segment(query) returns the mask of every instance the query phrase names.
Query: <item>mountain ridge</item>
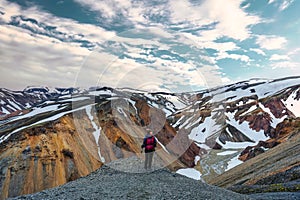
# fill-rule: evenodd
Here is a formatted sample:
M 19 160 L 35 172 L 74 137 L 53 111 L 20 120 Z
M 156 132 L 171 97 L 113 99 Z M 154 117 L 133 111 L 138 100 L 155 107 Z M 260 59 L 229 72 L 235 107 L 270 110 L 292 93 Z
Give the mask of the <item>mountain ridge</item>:
M 31 172 L 33 168 L 44 169 L 34 174 L 41 179 L 53 174 L 53 170 L 63 174 L 60 184 L 90 173 L 101 166 L 115 160 L 135 155 L 140 156 L 140 145 L 147 130 L 151 129 L 155 132 L 158 140 L 158 155 L 163 161 L 163 165 L 175 170 L 186 167 L 198 169 L 203 179 L 223 173 L 242 163 L 239 159 L 242 152 L 248 147 L 270 149 L 266 146 L 255 147 L 255 145 L 262 144 L 268 140 L 276 140 L 279 123 L 300 116 L 299 105 L 300 91 L 299 76 L 266 82 L 246 81 L 196 93 L 169 94 L 164 92 L 158 93 L 145 93 L 137 91 L 121 90 L 105 87 L 95 88 L 81 93 L 64 95 L 43 101 L 25 110 L 21 113 L 4 118 L 0 122 L 0 166 L 4 178 L 0 180 L 3 196 L 17 195 L 8 188 L 18 187 L 18 194 L 23 194 L 29 191 L 34 192 L 47 188 L 47 185 L 57 184 L 54 179 L 46 179 L 45 185 L 41 187 L 38 181 L 34 182 L 32 188 L 27 190 L 23 188 L 23 182 L 19 182 L 15 187 L 16 180 L 34 176 Z M 280 138 L 279 143 L 284 142 Z

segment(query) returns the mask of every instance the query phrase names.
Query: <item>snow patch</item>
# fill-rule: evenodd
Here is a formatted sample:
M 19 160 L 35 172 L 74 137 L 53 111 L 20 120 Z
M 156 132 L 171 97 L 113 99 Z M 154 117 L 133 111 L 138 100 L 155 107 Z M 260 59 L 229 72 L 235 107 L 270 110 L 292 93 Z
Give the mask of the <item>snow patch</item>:
M 250 142 L 235 142 L 225 141 L 227 142 L 223 145 L 221 146 L 225 149 L 243 149 L 249 146 L 253 146 L 257 144 L 259 142 L 254 143 Z
M 48 105 L 50 106 L 42 107 L 43 108 L 39 107 L 35 108 L 30 112 L 24 115 L 22 115 L 12 120 L 13 121 L 19 120 L 25 118 L 29 118 L 37 115 L 40 114 L 48 112 L 60 110 L 66 108 L 64 107 L 59 108 L 59 105 Z
M 189 178 L 191 178 L 197 180 L 201 180 L 201 173 L 195 169 L 193 168 L 187 168 L 183 169 L 180 169 L 175 172 L 179 174 L 180 174 Z
M 122 108 L 118 107 L 117 108 L 118 112 L 124 116 L 125 117 L 129 117 L 127 115 Z
M 296 100 L 295 99 L 297 92 L 298 91 L 296 91 L 292 93 L 285 102 L 282 102 L 286 105 L 287 109 L 291 111 L 296 117 L 300 117 L 300 101 Z
M 171 154 L 169 152 L 163 144 L 155 137 L 156 140 L 159 144 L 164 150 L 165 151 L 169 154 Z
M 1 110 L 2 108 L 2 112 L 6 114 L 10 114 L 10 113 L 6 108 L 2 107 Z
M 238 159 L 239 155 L 236 156 L 229 161 L 228 161 L 227 165 L 228 164 L 227 168 L 224 170 L 227 171 L 243 163 L 242 161 Z
M 90 97 L 77 97 L 75 98 L 71 98 L 58 101 L 60 102 L 68 102 L 81 101 L 90 99 Z
M 11 104 L 15 109 L 20 110 L 22 110 L 22 108 L 19 108 L 21 107 L 14 102 L 9 99 L 7 99 L 10 105 Z
M 112 92 L 110 91 L 112 90 L 100 90 L 96 91 L 89 91 L 89 95 L 99 96 L 104 95 L 115 96 L 116 94 Z
M 195 165 L 197 165 L 198 161 L 200 160 L 200 156 L 196 156 L 194 160 Z
M 94 120 L 94 118 L 92 114 L 92 106 L 88 106 L 87 108 L 86 106 L 86 112 L 89 118 L 92 125 L 95 130 L 93 133 L 94 138 L 98 149 L 98 154 L 100 159 L 102 163 L 105 163 L 105 159 L 101 154 L 99 142 L 99 140 L 101 132 L 101 127 L 98 127 Z
M 205 144 L 201 143 L 199 143 L 195 142 L 196 145 L 202 149 L 208 150 L 212 149 L 210 147 Z
M 210 117 L 206 117 L 203 123 L 196 127 L 192 129 L 189 135 L 189 139 L 200 143 L 204 143 L 206 139 L 207 138 L 211 135 L 215 133 L 219 130 L 220 130 L 221 126 L 217 124 L 215 120 Z M 213 117 L 213 114 L 212 115 Z
M 222 156 L 229 155 L 239 152 L 237 151 L 231 151 L 230 150 L 226 151 L 217 153 L 217 155 Z

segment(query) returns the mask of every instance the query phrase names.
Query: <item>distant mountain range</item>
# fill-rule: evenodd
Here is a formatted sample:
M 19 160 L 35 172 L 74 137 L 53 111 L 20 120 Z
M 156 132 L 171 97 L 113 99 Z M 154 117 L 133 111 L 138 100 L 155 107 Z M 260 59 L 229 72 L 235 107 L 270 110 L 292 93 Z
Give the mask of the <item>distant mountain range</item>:
M 0 89 L 0 110 L 1 114 L 0 129 L 0 171 L 1 175 L 0 184 L 2 198 L 40 191 L 47 188 L 62 184 L 88 174 L 106 163 L 120 158 L 124 158 L 134 155 L 141 156 L 140 145 L 143 137 L 148 129 L 153 130 L 158 141 L 157 155 L 162 159 L 169 168 L 175 170 L 186 167 L 197 169 L 203 179 L 207 180 L 216 175 L 225 173 L 236 166 L 288 140 L 293 129 L 289 130 L 287 126 L 293 127 L 296 125 L 287 122 L 300 116 L 300 77 L 290 77 L 282 79 L 270 80 L 256 79 L 199 91 L 180 93 L 167 93 L 163 92 L 151 93 L 125 88 L 94 87 L 87 90 L 81 91 L 77 88 L 57 88 L 52 91 L 45 87 L 29 87 L 22 91 L 17 92 L 4 89 Z M 283 136 L 282 128 L 287 128 Z
M 51 90 L 47 87 L 28 87 L 21 91 L 12 91 L 7 89 L 1 88 L 0 89 L 0 115 L 5 115 L 12 114 L 15 112 L 19 112 L 23 110 L 28 109 L 32 107 L 38 103 L 40 103 L 47 100 L 54 99 L 58 98 L 65 95 L 69 95 L 79 93 L 79 92 L 78 88 L 56 88 L 53 90 Z

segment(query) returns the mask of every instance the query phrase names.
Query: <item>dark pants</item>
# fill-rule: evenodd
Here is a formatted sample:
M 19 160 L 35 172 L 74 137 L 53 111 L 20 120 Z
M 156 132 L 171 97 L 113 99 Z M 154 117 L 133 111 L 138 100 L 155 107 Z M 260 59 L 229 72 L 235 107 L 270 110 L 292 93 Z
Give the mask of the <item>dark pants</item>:
M 149 152 L 145 153 L 145 161 L 144 168 L 147 169 L 151 169 L 152 161 L 154 153 L 154 150 L 153 152 Z

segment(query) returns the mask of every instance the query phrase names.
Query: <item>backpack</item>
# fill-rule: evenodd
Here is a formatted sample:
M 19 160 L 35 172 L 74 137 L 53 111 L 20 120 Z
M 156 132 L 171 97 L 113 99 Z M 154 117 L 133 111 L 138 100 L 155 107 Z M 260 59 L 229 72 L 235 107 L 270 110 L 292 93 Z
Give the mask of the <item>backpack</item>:
M 145 150 L 149 151 L 153 151 L 155 148 L 155 141 L 156 143 L 154 136 L 146 138 L 145 146 Z

